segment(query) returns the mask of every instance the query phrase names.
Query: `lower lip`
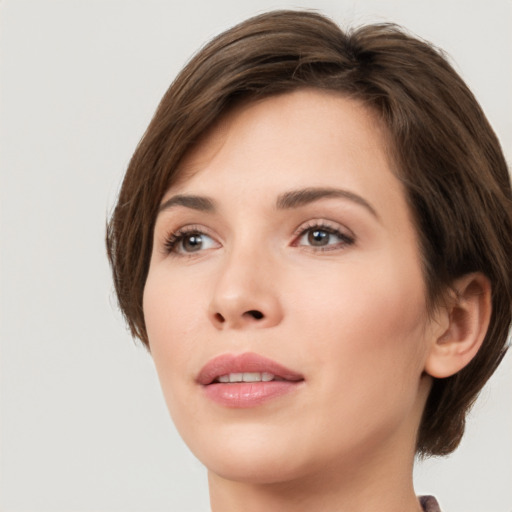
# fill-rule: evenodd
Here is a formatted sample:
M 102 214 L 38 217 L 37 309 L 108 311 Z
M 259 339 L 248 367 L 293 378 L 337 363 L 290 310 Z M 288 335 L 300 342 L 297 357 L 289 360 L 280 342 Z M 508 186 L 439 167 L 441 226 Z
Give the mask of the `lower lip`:
M 229 383 L 214 383 L 204 386 L 204 391 L 207 397 L 219 404 L 227 407 L 236 408 L 246 408 L 255 407 L 291 392 L 295 390 L 304 381 L 269 381 L 267 382 L 251 382 Z

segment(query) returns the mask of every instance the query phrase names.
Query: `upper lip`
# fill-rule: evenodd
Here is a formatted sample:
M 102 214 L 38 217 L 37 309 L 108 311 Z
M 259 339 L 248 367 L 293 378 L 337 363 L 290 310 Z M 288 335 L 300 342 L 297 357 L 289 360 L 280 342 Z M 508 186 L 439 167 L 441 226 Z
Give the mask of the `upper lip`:
M 254 353 L 244 353 L 239 355 L 231 354 L 226 354 L 220 355 L 208 361 L 200 371 L 196 380 L 199 384 L 206 385 L 210 384 L 215 381 L 218 377 L 232 373 L 257 372 L 263 373 L 264 372 L 270 373 L 285 380 L 294 381 L 299 381 L 305 379 L 302 375 L 270 359 Z

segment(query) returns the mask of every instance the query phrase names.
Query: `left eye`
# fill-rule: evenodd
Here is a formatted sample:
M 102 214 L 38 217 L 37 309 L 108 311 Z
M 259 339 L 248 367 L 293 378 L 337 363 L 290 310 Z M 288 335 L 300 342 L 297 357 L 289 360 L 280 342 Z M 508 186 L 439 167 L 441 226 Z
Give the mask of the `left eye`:
M 304 246 L 319 247 L 319 248 L 337 245 L 345 245 L 353 243 L 353 239 L 334 229 L 321 227 L 313 227 L 305 230 L 301 235 L 296 245 Z

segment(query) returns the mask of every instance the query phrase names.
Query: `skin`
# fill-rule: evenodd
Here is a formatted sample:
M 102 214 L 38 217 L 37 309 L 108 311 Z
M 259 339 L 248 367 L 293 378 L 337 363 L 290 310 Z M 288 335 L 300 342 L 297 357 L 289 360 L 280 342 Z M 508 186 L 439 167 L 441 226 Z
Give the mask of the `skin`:
M 161 204 L 178 195 L 206 196 L 215 202 L 215 211 L 204 211 L 177 203 L 159 212 L 155 228 L 154 247 L 144 294 L 144 312 L 151 351 L 170 413 L 185 442 L 208 469 L 212 511 L 240 511 L 421 511 L 412 484 L 415 437 L 432 379 L 424 370 L 432 361 L 433 348 L 449 324 L 449 315 L 434 320 L 427 315 L 425 293 L 416 233 L 403 191 L 386 148 L 386 133 L 373 113 L 358 102 L 333 93 L 302 90 L 236 107 L 213 127 L 187 156 L 181 167 L 180 180 L 168 190 Z M 232 410 L 208 400 L 195 380 L 202 367 L 214 356 L 255 352 L 303 374 L 305 381 L 292 392 L 253 408 Z M 338 188 L 362 198 L 368 207 L 350 197 L 323 197 L 296 207 L 276 208 L 276 199 L 287 191 L 311 188 Z M 169 236 L 186 227 L 204 234 L 198 251 L 179 241 L 170 253 L 166 246 Z M 327 245 L 312 245 L 311 234 L 315 225 L 323 225 L 344 235 L 327 234 Z M 247 312 L 260 311 L 261 319 Z

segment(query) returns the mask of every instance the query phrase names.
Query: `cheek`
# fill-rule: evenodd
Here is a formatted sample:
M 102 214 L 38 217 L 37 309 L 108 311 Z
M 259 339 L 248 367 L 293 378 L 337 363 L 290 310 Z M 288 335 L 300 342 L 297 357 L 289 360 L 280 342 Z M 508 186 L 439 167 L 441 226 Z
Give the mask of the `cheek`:
M 339 390 L 339 382 L 348 387 L 351 381 L 361 383 L 357 388 L 363 390 L 367 387 L 376 387 L 385 384 L 385 389 L 390 389 L 394 382 L 398 387 L 417 381 L 422 372 L 425 347 L 424 331 L 426 323 L 426 310 L 423 280 L 419 267 L 406 262 L 418 261 L 412 258 L 387 258 L 382 254 L 373 264 L 363 261 L 350 265 L 350 271 L 333 273 L 329 276 L 317 276 L 316 291 L 311 287 L 301 293 L 295 292 L 297 332 L 306 342 L 310 358 L 320 364 L 330 381 L 325 384 Z
M 169 406 L 173 403 L 173 397 L 192 376 L 184 375 L 184 371 L 191 368 L 193 354 L 200 350 L 199 323 L 198 310 L 206 306 L 200 302 L 204 299 L 188 282 L 182 282 L 178 276 L 174 276 L 171 280 L 164 269 L 150 270 L 144 291 L 143 302 L 144 315 L 151 353 L 160 381 L 164 394 Z
M 144 291 L 143 302 L 144 316 L 151 349 L 157 351 L 176 348 L 179 352 L 180 341 L 185 340 L 188 345 L 193 344 L 199 321 L 198 311 L 203 310 L 206 306 L 206 293 L 200 289 L 200 283 L 196 282 L 192 283 L 186 277 L 175 272 L 171 273 L 166 270 L 164 263 L 149 272 Z
M 365 265 L 360 269 L 352 265 L 352 272 L 327 280 L 317 288 L 318 293 L 304 293 L 301 300 L 295 294 L 297 347 L 302 347 L 302 361 L 307 361 L 312 395 L 310 414 L 304 421 L 319 421 L 330 411 L 322 427 L 324 433 L 336 446 L 357 448 L 379 442 L 396 432 L 406 417 L 413 420 L 418 400 L 418 391 L 424 362 L 425 346 L 424 332 L 425 312 L 422 277 L 419 273 L 406 272 L 394 265 L 386 266 L 386 271 L 372 270 Z

